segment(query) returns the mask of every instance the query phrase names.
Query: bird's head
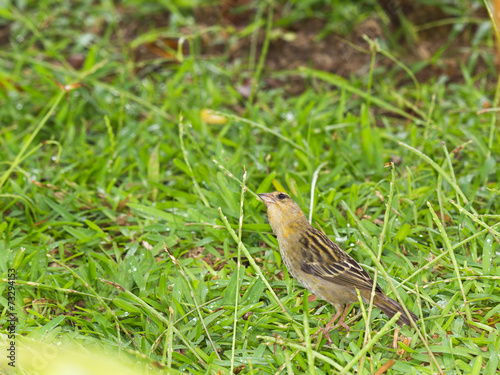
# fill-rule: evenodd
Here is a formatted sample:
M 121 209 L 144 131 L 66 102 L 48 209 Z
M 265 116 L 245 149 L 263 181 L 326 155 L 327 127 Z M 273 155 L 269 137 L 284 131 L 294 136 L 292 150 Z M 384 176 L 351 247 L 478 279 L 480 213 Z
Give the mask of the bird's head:
M 277 191 L 270 193 L 264 193 L 258 194 L 266 206 L 267 212 L 271 226 L 275 234 L 279 236 L 282 235 L 286 236 L 291 231 L 298 225 L 303 225 L 307 220 L 301 208 L 292 200 L 288 194 Z

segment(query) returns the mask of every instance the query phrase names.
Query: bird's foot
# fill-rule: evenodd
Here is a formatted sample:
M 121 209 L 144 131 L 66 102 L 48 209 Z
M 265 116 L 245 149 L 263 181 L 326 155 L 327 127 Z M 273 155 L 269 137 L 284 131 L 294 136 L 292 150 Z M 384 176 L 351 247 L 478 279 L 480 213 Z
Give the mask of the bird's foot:
M 345 322 L 345 318 L 349 309 L 351 305 L 347 305 L 339 319 L 337 323 L 334 326 L 333 324 L 338 317 L 339 317 L 340 313 L 337 312 L 332 318 L 330 322 L 327 324 L 323 330 L 323 333 L 326 337 L 329 345 L 333 344 L 330 336 L 328 332 L 340 326 L 344 328 L 348 333 L 350 329 L 350 328 Z

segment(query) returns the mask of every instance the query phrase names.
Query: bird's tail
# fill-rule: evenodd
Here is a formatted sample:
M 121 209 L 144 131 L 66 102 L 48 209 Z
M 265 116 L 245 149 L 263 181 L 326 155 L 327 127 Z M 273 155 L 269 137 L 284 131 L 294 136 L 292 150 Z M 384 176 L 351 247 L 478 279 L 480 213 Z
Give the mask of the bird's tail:
M 401 312 L 401 315 L 397 322 L 397 323 L 401 325 L 406 324 L 410 326 L 412 325 L 409 319 L 402 306 L 396 301 L 392 299 L 384 294 L 376 294 L 374 301 L 375 306 L 379 308 L 383 312 L 390 318 L 394 316 L 397 312 Z M 410 311 L 409 312 L 412 319 L 416 322 L 418 319 L 416 315 Z

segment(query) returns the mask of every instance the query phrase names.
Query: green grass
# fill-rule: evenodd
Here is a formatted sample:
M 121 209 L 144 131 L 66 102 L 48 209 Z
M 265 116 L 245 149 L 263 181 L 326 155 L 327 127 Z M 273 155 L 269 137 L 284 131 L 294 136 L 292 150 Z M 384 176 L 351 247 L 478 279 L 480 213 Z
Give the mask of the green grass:
M 477 9 L 482 3 L 462 4 L 450 13 L 451 30 L 446 45 L 426 61 L 410 59 L 403 46 L 379 40 L 360 45 L 373 57 L 364 74 L 346 78 L 308 66 L 295 70 L 271 71 L 266 64 L 266 53 L 286 27 L 299 28 L 304 17 L 317 16 L 325 22 L 323 37 L 332 30 L 348 32 L 368 16 L 385 18 L 375 2 L 366 1 L 343 25 L 338 17 L 323 17 L 324 2 L 263 2 L 245 29 L 221 23 L 209 29 L 197 23 L 193 11 L 198 2 L 79 2 L 73 3 L 46 1 L 1 5 L 2 25 L 10 25 L 10 42 L 0 49 L 0 211 L 1 333 L 8 328 L 7 269 L 16 268 L 17 347 L 20 355 L 31 348 L 51 364 L 66 354 L 50 356 L 47 350 L 99 351 L 122 362 L 163 365 L 190 374 L 231 374 L 237 367 L 241 374 L 345 373 L 372 374 L 390 360 L 396 361 L 386 374 L 497 374 L 500 370 L 500 265 L 498 261 L 500 232 L 500 141 L 496 112 L 499 108 L 493 30 L 487 18 L 464 19 L 468 8 Z M 399 298 L 420 318 L 415 327 L 400 327 L 400 341 L 393 347 L 396 325 L 378 310 L 356 305 L 348 316 L 351 332 L 332 331 L 332 347 L 320 332 L 335 311 L 322 301 L 307 302 L 307 293 L 286 272 L 262 204 L 254 194 L 280 189 L 289 192 L 312 220 L 362 264 L 392 298 Z M 183 36 L 185 48 L 171 51 L 178 61 L 147 55 L 143 42 Z M 458 63 L 461 79 L 447 78 L 445 52 L 463 33 L 469 37 Z M 216 110 L 228 120 L 223 124 L 210 124 L 202 120 L 202 109 Z M 245 37 L 256 52 L 232 59 L 232 51 Z M 303 77 L 304 92 L 289 96 L 287 81 Z M 250 99 L 238 91 L 248 77 L 254 77 Z M 416 74 L 432 67 L 441 73 L 420 82 Z M 76 71 L 67 60 L 83 55 L 83 67 Z M 54 83 L 85 85 L 65 93 Z M 18 373 L 31 373 L 34 365 L 17 358 L 24 366 Z M 139 370 L 163 373 L 168 370 Z

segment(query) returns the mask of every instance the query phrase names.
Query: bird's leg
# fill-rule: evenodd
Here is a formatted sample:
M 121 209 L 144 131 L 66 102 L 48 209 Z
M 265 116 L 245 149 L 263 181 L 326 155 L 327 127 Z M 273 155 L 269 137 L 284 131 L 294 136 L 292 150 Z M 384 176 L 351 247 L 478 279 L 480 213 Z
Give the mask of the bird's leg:
M 332 329 L 338 326 L 339 325 L 346 329 L 347 333 L 350 329 L 350 328 L 345 322 L 345 318 L 352 304 L 347 304 L 342 315 L 337 323 Z
M 347 314 L 352 304 L 348 304 L 345 308 L 342 314 L 342 316 L 338 309 L 336 309 L 336 313 L 325 327 L 323 330 L 324 335 L 327 337 L 328 343 L 328 344 L 332 344 L 331 337 L 330 339 L 329 331 L 334 329 L 339 326 L 341 326 L 346 329 L 347 333 L 350 329 L 349 327 L 344 321 Z M 339 316 L 340 314 L 341 316 L 337 323 L 332 328 L 332 326 L 335 321 Z

